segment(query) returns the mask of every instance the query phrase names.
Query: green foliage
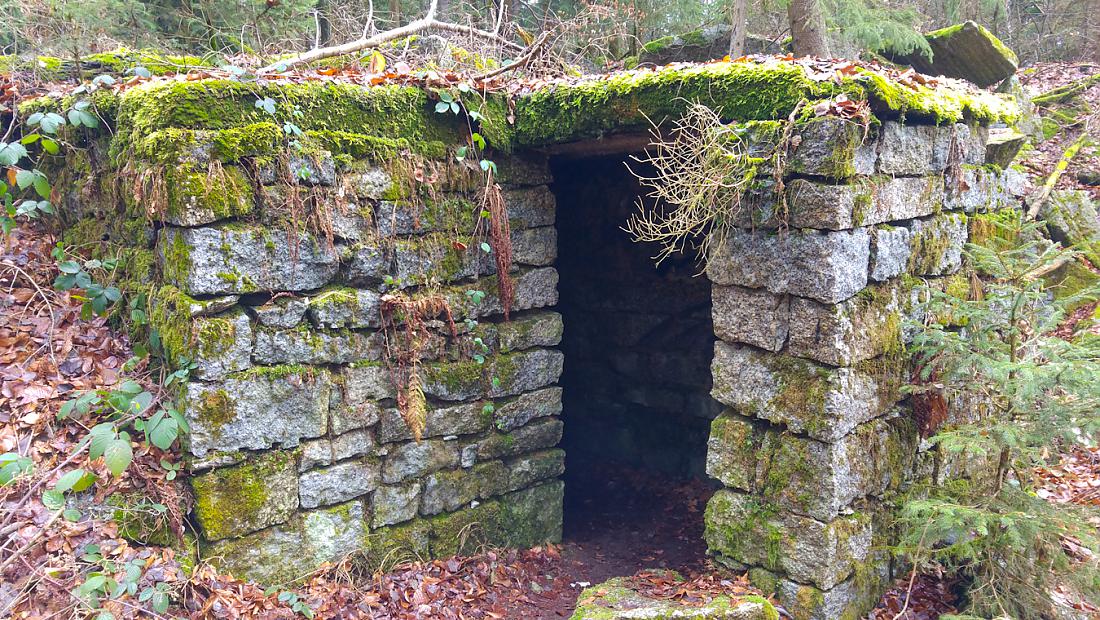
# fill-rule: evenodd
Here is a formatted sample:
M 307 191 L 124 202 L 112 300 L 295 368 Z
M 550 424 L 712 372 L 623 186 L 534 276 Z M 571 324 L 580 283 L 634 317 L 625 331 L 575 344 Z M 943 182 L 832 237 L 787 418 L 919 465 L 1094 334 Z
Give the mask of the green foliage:
M 1061 447 L 1095 444 L 1100 424 L 1100 339 L 1083 333 L 1068 341 L 1051 335 L 1074 303 L 1100 296 L 1097 287 L 1054 299 L 1039 276 L 1075 254 L 1041 238 L 1038 224 L 1021 224 L 1018 218 L 993 222 L 1004 231 L 988 238 L 987 245 L 968 245 L 966 254 L 971 267 L 986 275 L 983 294 L 974 300 L 929 289 L 925 316 L 951 319 L 918 326 L 914 344 L 923 382 L 942 386 L 949 403 L 985 401 L 990 409 L 982 417 L 958 403 L 952 420 L 932 438 L 942 457 L 968 473 L 967 479 L 956 481 L 907 502 L 900 513 L 905 532 L 899 549 L 918 561 L 938 564 L 970 579 L 970 613 L 1027 618 L 1046 617 L 1052 604 L 1050 596 L 1054 584 L 1071 583 L 1085 598 L 1100 596 L 1100 572 L 1095 559 L 1078 559 L 1063 542 L 1068 539 L 1094 551 L 1100 549 L 1097 535 L 1072 506 L 1052 506 L 1034 494 L 1032 470 L 1057 458 Z
M 839 35 L 864 49 L 875 51 L 889 50 L 894 53 L 904 55 L 916 52 L 930 59 L 932 52 L 928 42 L 918 29 L 922 16 L 916 7 L 910 6 L 894 8 L 865 0 L 829 0 L 826 4 L 827 21 L 837 30 Z
M 111 620 L 115 617 L 103 607 L 104 601 L 137 596 L 138 601 L 147 605 L 158 614 L 166 613 L 175 593 L 168 583 L 161 581 L 144 587 L 140 585 L 145 577 L 144 570 L 145 562 L 138 558 L 121 564 L 105 555 L 98 544 L 85 545 L 80 560 L 91 568 L 85 576 L 84 581 L 70 593 L 79 602 L 86 612 L 96 613 L 96 620 Z

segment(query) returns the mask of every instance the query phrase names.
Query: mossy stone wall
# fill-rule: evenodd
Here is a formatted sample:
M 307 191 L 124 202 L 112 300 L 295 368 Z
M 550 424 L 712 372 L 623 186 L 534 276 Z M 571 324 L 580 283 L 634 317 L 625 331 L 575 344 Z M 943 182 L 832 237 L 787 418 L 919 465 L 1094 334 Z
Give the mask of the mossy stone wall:
M 779 197 L 762 190 L 749 221 L 709 263 L 716 345 L 711 371 L 684 365 L 697 390 L 713 381 L 713 398 L 729 409 L 713 422 L 707 468 L 728 487 L 708 510 L 708 541 L 719 560 L 766 575 L 802 618 L 853 617 L 882 582 L 873 542 L 889 538 L 878 526 L 893 494 L 911 482 L 912 431 L 898 390 L 903 378 L 901 322 L 917 278 L 943 278 L 958 271 L 970 213 L 1006 203 L 1000 172 L 984 167 L 984 123 L 1011 117 L 1006 101 L 989 96 L 900 85 L 873 71 L 831 83 L 812 80 L 798 66 L 780 63 L 720 64 L 566 81 L 519 96 L 510 107 L 503 94 L 467 95 L 466 108 L 480 110 L 511 228 L 513 298 L 507 323 L 497 265 L 479 244 L 487 224 L 479 194 L 486 178 L 475 162 L 454 159 L 470 128 L 458 115 L 434 113 L 434 92 L 412 86 L 361 87 L 343 84 L 168 80 L 92 97 L 105 123 L 99 131 L 73 130 L 72 142 L 88 147 L 58 163 L 70 181 L 63 203 L 68 239 L 124 246 L 124 276 L 145 296 L 153 333 L 170 363 L 195 362 L 180 405 L 193 426 L 187 442 L 203 556 L 246 577 L 282 582 L 347 553 L 365 551 L 367 563 L 468 550 L 474 541 L 527 546 L 561 537 L 562 412 L 563 322 L 557 313 L 559 232 L 545 146 L 644 129 L 647 120 L 677 116 L 691 100 L 714 105 L 728 119 L 783 122 L 799 104 L 843 94 L 869 102 L 877 116 L 865 128 L 847 120 L 799 118 L 786 169 L 790 220 L 782 220 Z M 392 297 L 445 300 L 457 329 L 453 335 L 441 311 L 428 318 L 431 332 L 419 362 L 427 412 L 419 441 L 401 418 L 380 307 Z M 765 550 L 748 552 L 745 538 L 764 532 Z M 23 112 L 58 108 L 57 100 L 26 103 Z M 278 102 L 274 115 L 255 103 L 267 96 Z M 775 147 L 776 131 L 768 131 L 759 153 Z

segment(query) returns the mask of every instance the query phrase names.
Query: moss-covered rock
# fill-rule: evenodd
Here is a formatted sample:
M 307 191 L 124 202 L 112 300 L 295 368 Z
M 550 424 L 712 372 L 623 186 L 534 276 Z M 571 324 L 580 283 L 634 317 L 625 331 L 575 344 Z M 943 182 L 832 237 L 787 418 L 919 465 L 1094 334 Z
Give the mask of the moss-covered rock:
M 715 596 L 703 601 L 692 601 L 691 605 L 674 600 L 653 598 L 640 593 L 633 589 L 630 578 L 618 577 L 582 590 L 578 600 L 578 606 L 570 620 L 625 620 L 640 619 L 659 620 L 677 618 L 701 620 L 779 620 L 779 613 L 767 599 L 757 595 L 744 595 L 732 598 L 723 595 Z M 676 572 L 670 572 L 668 577 L 674 580 L 682 579 Z
M 235 466 L 216 470 L 194 477 L 190 480 L 195 499 L 195 516 L 206 540 L 213 541 L 245 535 L 288 520 L 298 508 L 298 480 L 294 455 L 286 452 L 272 452 Z

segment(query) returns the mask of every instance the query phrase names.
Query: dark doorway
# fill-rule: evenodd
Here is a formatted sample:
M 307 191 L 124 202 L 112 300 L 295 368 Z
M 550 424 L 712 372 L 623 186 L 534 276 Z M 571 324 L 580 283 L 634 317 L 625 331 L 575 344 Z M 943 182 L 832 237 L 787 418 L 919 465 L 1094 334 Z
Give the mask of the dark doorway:
M 626 156 L 554 160 L 553 168 L 558 230 L 559 309 L 564 319 L 564 448 L 566 452 L 565 547 L 592 564 L 591 582 L 653 566 L 692 571 L 704 561 L 702 512 L 714 486 L 705 476 L 706 445 L 711 421 L 720 411 L 720 405 L 710 397 L 713 342 L 710 285 L 690 253 L 654 265 L 655 247 L 633 242 L 622 228 L 644 190 L 625 165 Z

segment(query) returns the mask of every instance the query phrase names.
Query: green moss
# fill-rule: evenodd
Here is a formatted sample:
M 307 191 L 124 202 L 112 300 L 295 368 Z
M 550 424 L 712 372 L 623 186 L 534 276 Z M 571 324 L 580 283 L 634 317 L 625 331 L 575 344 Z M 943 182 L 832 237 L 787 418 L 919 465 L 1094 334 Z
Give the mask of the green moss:
M 296 454 L 292 451 L 272 451 L 259 458 L 236 466 L 215 470 L 209 473 L 191 478 L 195 499 L 194 513 L 208 539 L 215 540 L 237 535 L 243 530 L 253 529 L 255 525 L 264 525 L 261 513 L 270 509 L 268 485 L 275 475 L 292 466 Z
M 235 415 L 235 409 L 227 391 L 223 389 L 205 391 L 196 406 L 196 417 L 216 429 L 231 421 Z
M 314 373 L 314 369 L 308 366 L 297 364 L 284 364 L 286 365 L 264 366 L 255 366 L 246 370 L 231 374 L 230 378 L 242 380 L 259 379 L 275 380 L 280 379 L 284 379 L 290 376 L 312 377 Z
M 170 546 L 178 541 L 171 528 L 165 511 L 156 509 L 155 502 L 138 491 L 113 493 L 105 499 L 105 505 L 114 508 L 111 518 L 118 526 L 118 534 L 124 539 L 142 544 L 150 544 L 160 546 Z
M 172 237 L 170 242 L 164 246 L 163 259 L 161 265 L 162 273 L 168 281 L 177 285 L 183 287 L 188 280 L 191 272 L 192 266 L 190 255 L 190 249 L 183 235 L 176 232 Z
M 978 213 L 973 215 L 968 219 L 969 243 L 987 247 L 1004 247 L 1004 244 L 1016 244 L 1017 236 L 1014 231 L 1019 228 L 1018 224 L 1022 213 L 1018 209 L 1008 208 L 986 213 Z M 994 243 L 998 245 L 990 246 Z
M 242 170 L 234 165 L 205 172 L 193 172 L 187 167 L 174 167 L 169 170 L 166 185 L 168 190 L 167 203 L 167 214 L 181 221 L 187 221 L 187 213 L 192 210 L 211 215 L 216 220 L 246 215 L 252 212 L 254 205 L 253 186 Z
M 277 84 L 259 85 L 226 80 L 153 83 L 126 90 L 120 102 L 118 124 L 121 131 L 111 146 L 111 153 L 118 158 L 143 136 L 168 128 L 221 130 L 258 123 L 273 122 L 279 126 L 290 121 L 305 131 L 355 132 L 366 135 L 405 140 L 415 148 L 432 143 L 455 143 L 461 141 L 461 125 L 453 115 L 434 114 L 427 93 L 418 88 L 401 86 L 380 86 L 368 88 L 348 84 L 326 83 Z M 269 97 L 277 102 L 274 116 L 255 105 L 255 101 Z M 325 134 L 330 139 L 341 134 Z
M 823 420 L 828 395 L 832 388 L 830 374 L 827 369 L 803 360 L 786 355 L 779 355 L 770 358 L 769 369 L 775 377 L 777 386 L 776 393 L 769 403 L 770 408 L 807 418 L 807 431 L 814 431 L 817 425 L 827 423 Z
M 722 558 L 732 559 L 736 564 L 753 563 L 760 555 L 760 547 L 763 542 L 764 559 L 768 569 L 776 570 L 781 560 L 782 533 L 772 520 L 778 512 L 774 505 L 762 503 L 755 498 L 726 490 L 715 493 L 708 503 L 704 514 L 705 534 L 708 550 Z

